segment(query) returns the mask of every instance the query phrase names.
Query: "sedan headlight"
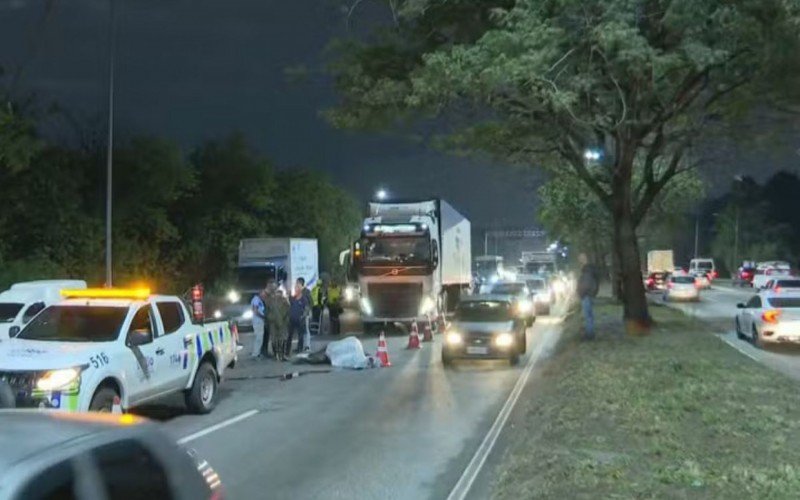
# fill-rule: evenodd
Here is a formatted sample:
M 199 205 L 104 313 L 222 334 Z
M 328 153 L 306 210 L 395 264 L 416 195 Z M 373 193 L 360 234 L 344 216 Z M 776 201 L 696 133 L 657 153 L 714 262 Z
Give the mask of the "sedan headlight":
M 419 311 L 420 315 L 424 315 L 428 314 L 434 310 L 435 306 L 435 301 L 430 297 L 425 296 L 421 302 Z
M 509 333 L 500 333 L 495 339 L 495 344 L 499 347 L 508 347 L 514 345 L 514 336 Z
M 368 298 L 363 296 L 360 302 L 361 309 L 364 314 L 368 316 L 370 316 L 373 314 L 373 310 L 370 302 Z
M 80 370 L 76 368 L 68 368 L 66 369 L 54 370 L 46 372 L 42 377 L 37 380 L 36 384 L 37 390 L 48 391 L 52 391 L 65 389 L 79 381 L 80 374 Z
M 533 305 L 531 301 L 527 299 L 523 299 L 518 302 L 518 310 L 520 314 L 526 314 L 530 312 L 531 312 Z
M 238 303 L 241 297 L 239 293 L 235 290 L 230 290 L 227 295 L 227 298 L 230 303 Z
M 214 311 L 213 316 L 215 319 L 219 319 L 222 318 L 223 313 L 222 312 L 220 309 Z
M 463 337 L 461 333 L 453 331 L 447 333 L 445 338 L 446 342 L 450 345 L 460 345 L 463 341 Z
M 253 318 L 253 312 L 251 309 L 247 309 L 242 315 L 242 318 L 246 320 L 249 320 Z

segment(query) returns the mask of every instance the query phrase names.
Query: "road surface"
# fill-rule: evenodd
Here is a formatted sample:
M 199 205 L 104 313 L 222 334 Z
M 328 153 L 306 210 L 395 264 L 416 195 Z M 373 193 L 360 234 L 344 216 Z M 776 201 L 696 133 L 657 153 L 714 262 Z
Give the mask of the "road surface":
M 179 400 L 140 410 L 144 416 L 163 420 L 163 427 L 174 439 L 195 450 L 215 467 L 222 477 L 227 498 L 394 498 L 399 499 L 446 498 L 457 483 L 464 487 L 472 477 L 459 481 L 471 462 L 475 477 L 488 475 L 473 467 L 487 457 L 472 460 L 477 450 L 495 442 L 487 437 L 501 411 L 506 411 L 510 395 L 518 392 L 515 383 L 552 349 L 561 331 L 557 318 L 541 318 L 528 332 L 528 353 L 515 368 L 502 361 L 464 362 L 445 370 L 440 363 L 441 335 L 418 351 L 405 351 L 406 336 L 392 336 L 388 340 L 392 368 L 357 371 L 338 370 L 304 375 L 289 381 L 258 378 L 226 381 L 220 394 L 221 398 L 215 412 L 205 416 L 186 415 Z M 277 366 L 276 361 L 246 361 L 230 373 L 230 377 L 273 375 L 299 368 L 292 365 Z M 374 337 L 361 338 L 367 350 L 375 351 L 377 342 Z M 326 370 L 330 366 L 307 366 L 304 370 Z M 486 491 L 486 485 L 476 484 L 474 490 Z
M 668 303 L 669 306 L 680 310 L 689 315 L 707 322 L 718 332 L 721 339 L 746 356 L 789 376 L 794 379 L 800 381 L 800 348 L 793 346 L 768 346 L 763 349 L 756 348 L 746 340 L 737 339 L 734 329 L 734 319 L 737 311 L 736 304 L 742 302 L 746 302 L 755 292 L 749 288 L 733 287 L 726 282 L 715 282 L 713 289 L 701 291 L 701 301 L 697 303 Z M 650 299 L 660 301 L 660 296 L 656 294 L 651 294 Z

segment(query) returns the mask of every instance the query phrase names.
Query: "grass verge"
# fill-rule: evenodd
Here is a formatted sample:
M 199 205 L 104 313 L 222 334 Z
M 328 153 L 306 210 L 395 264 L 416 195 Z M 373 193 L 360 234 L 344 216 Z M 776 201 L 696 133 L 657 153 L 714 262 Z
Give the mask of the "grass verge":
M 512 445 L 503 458 L 500 475 L 494 486 L 495 499 L 544 498 L 800 498 L 800 410 L 797 387 L 788 379 L 748 359 L 700 329 L 701 325 L 676 311 L 663 307 L 653 307 L 651 312 L 658 323 L 651 336 L 633 339 L 622 335 L 621 309 L 615 304 L 599 301 L 595 309 L 599 339 L 587 343 L 577 341 L 580 315 L 570 316 L 564 324 L 566 341 L 533 388 L 534 397 L 525 404 L 523 424 L 510 429 Z

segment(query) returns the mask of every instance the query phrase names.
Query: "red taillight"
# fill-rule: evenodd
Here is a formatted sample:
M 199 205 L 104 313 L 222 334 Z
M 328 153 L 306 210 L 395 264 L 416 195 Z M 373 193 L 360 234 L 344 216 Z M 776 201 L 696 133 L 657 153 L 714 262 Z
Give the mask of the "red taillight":
M 780 286 L 776 286 L 774 290 L 774 292 L 779 293 L 781 291 L 781 287 Z
M 670 282 L 669 282 L 667 286 L 668 286 L 669 289 L 673 289 L 674 287 L 674 283 Z
M 653 278 L 648 278 L 647 283 L 647 284 L 651 286 L 654 285 L 655 282 Z
M 762 316 L 763 321 L 767 323 L 773 324 L 777 323 L 779 319 L 781 314 L 781 310 L 772 309 L 774 310 L 768 310 L 763 313 Z

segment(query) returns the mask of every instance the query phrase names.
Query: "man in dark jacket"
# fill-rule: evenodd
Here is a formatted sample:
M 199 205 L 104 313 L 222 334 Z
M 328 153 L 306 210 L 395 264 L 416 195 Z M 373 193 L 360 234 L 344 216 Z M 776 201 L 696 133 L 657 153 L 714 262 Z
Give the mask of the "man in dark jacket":
M 285 353 L 287 357 L 290 355 L 291 347 L 293 339 L 296 335 L 298 339 L 298 346 L 296 352 L 299 353 L 303 352 L 306 317 L 310 312 L 310 305 L 308 301 L 308 296 L 303 292 L 304 288 L 303 284 L 298 280 L 295 284 L 294 289 L 289 299 L 290 308 L 289 313 L 289 330 Z
M 593 339 L 595 335 L 594 329 L 593 306 L 593 299 L 597 295 L 599 288 L 598 276 L 593 266 L 589 263 L 585 254 L 580 254 L 579 261 L 582 266 L 581 273 L 577 285 L 577 292 L 581 302 L 582 313 L 584 320 L 584 335 L 587 340 Z

